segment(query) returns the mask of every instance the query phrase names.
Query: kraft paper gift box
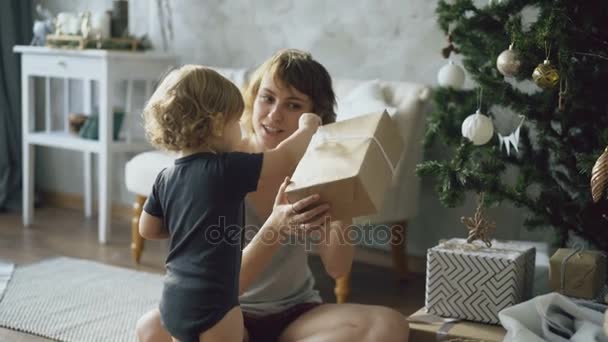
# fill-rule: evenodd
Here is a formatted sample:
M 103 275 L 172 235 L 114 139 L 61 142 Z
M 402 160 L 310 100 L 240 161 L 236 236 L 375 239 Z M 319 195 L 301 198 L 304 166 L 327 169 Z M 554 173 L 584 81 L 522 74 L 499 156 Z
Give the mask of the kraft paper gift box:
M 408 318 L 410 330 L 409 340 L 417 342 L 457 341 L 472 341 L 495 342 L 501 342 L 505 337 L 506 332 L 504 328 L 498 325 L 491 325 L 453 319 L 446 319 L 427 313 L 426 309 L 422 308 L 413 314 Z
M 471 244 L 467 243 L 465 239 L 451 239 L 427 251 L 426 304 L 427 312 L 441 316 L 457 318 L 486 323 L 499 324 L 498 314 L 501 310 L 531 298 L 534 277 L 535 257 L 535 247 L 515 241 L 492 241 L 492 247 L 487 247 L 480 241 L 476 241 Z
M 561 248 L 556 251 L 550 259 L 550 267 L 549 271 L 550 285 L 553 290 L 567 296 L 579 298 L 592 299 L 597 299 L 603 288 L 606 278 L 606 257 L 598 251 L 581 250 Z
M 292 183 L 286 189 L 287 198 L 292 203 L 312 194 L 318 193 L 323 201 L 330 204 L 330 216 L 334 219 L 346 219 L 375 214 L 381 209 L 385 193 L 391 183 L 404 147 L 397 125 L 387 113 L 383 112 L 366 115 L 322 126 L 318 129 L 291 178 Z

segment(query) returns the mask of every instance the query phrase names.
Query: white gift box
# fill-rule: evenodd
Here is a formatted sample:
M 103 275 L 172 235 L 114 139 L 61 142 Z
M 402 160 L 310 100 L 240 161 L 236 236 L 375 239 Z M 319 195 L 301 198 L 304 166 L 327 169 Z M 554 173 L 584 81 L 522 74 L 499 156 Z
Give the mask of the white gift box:
M 440 316 L 457 318 L 486 323 L 499 324 L 498 314 L 501 310 L 529 299 L 533 288 L 535 258 L 536 251 L 534 247 L 529 244 L 513 241 L 492 241 L 492 247 L 488 248 L 480 240 L 470 244 L 464 239 L 452 239 L 428 250 L 427 255 L 426 306 L 428 312 Z

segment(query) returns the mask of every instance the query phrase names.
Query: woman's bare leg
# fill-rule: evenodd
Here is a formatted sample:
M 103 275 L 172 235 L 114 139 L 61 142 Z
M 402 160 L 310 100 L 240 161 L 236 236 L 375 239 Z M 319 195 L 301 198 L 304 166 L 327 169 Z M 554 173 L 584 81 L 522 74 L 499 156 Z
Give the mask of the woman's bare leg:
M 406 318 L 398 312 L 386 307 L 355 304 L 324 304 L 305 313 L 289 325 L 279 338 L 279 342 L 306 341 L 342 341 L 346 342 L 365 341 L 404 342 L 408 340 L 409 328 Z

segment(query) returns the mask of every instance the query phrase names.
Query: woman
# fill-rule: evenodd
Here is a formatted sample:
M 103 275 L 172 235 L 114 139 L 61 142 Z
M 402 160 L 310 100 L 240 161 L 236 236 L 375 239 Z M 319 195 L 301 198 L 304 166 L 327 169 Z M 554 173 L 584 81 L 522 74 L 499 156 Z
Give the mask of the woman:
M 404 317 L 396 311 L 386 307 L 355 304 L 338 304 L 322 303 L 319 294 L 314 288 L 314 279 L 308 266 L 305 246 L 301 244 L 271 244 L 256 236 L 251 236 L 271 212 L 277 191 L 284 178 L 279 178 L 259 184 L 258 191 L 248 196 L 247 227 L 245 238 L 248 244 L 244 250 L 240 275 L 241 304 L 248 340 L 252 342 L 265 341 L 297 341 L 306 339 L 324 341 L 408 341 L 408 325 Z M 275 147 L 298 128 L 298 120 L 303 113 L 312 112 L 320 116 L 324 124 L 335 122 L 335 98 L 330 77 L 325 68 L 307 53 L 293 49 L 280 51 L 258 68 L 245 92 L 245 110 L 242 127 L 246 135 L 242 150 L 248 152 L 261 152 Z M 323 234 L 327 240 L 319 243 L 319 254 L 327 273 L 335 279 L 345 276 L 350 272 L 354 251 L 354 245 L 339 243 L 342 232 L 351 222 L 333 222 L 328 229 L 330 234 Z M 140 341 L 171 341 L 170 337 L 160 324 L 159 311 L 155 309 L 147 313 L 138 321 L 137 332 Z

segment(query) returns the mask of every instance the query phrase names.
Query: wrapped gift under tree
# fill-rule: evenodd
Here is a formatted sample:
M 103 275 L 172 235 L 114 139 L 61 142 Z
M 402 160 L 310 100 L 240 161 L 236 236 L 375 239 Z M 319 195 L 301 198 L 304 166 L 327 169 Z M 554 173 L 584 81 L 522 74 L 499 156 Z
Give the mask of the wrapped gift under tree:
M 601 292 L 606 281 L 606 256 L 600 252 L 587 250 L 562 248 L 556 251 L 550 260 L 550 267 L 549 271 L 550 285 L 553 290 L 567 296 L 579 298 L 592 299 L 597 299 Z
M 485 323 L 499 324 L 498 314 L 501 310 L 530 298 L 533 286 L 535 258 L 535 247 L 515 241 L 490 241 L 490 234 L 495 226 L 483 219 L 481 200 L 474 217 L 462 219 L 469 229 L 469 239 L 451 239 L 428 250 L 427 255 L 426 304 L 428 312 L 436 315 L 463 319 Z
M 410 324 L 410 340 L 417 342 L 434 342 L 438 341 L 461 342 L 501 342 L 504 340 L 506 331 L 501 326 L 477 323 L 449 318 L 444 318 L 427 313 L 425 308 L 422 308 L 407 318 Z

